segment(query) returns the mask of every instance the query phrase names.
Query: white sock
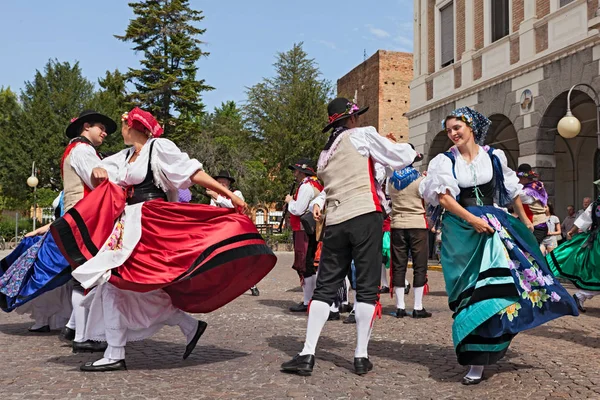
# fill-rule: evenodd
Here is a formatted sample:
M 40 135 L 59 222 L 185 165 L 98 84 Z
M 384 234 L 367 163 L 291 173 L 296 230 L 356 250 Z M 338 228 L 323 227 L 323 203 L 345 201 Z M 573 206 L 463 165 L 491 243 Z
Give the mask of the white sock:
M 108 345 L 104 353 L 104 358 L 97 361 L 108 360 L 112 360 L 112 362 L 114 362 L 120 360 L 125 359 L 125 347 L 123 346 L 114 346 Z M 95 362 L 94 365 L 96 365 Z
M 405 280 L 405 287 L 408 287 L 410 283 L 409 282 L 406 278 Z
M 345 280 L 346 294 L 346 301 L 345 301 L 341 303 L 346 305 L 349 304 L 349 294 L 351 286 L 351 283 L 347 276 L 346 276 Z
M 68 321 L 66 325 L 66 327 L 70 329 L 75 330 L 76 326 L 75 317 L 75 310 L 73 309 L 71 313 L 70 319 Z
M 473 379 L 481 379 L 483 374 L 484 368 L 484 366 L 480 365 L 474 365 L 470 366 L 470 369 L 466 376 L 467 377 Z
M 335 313 L 338 312 L 339 312 L 339 307 L 334 304 L 336 303 L 332 303 L 332 305 L 330 307 L 330 311 Z M 312 305 L 311 306 L 312 308 Z
M 368 344 L 371 333 L 371 324 L 375 310 L 375 305 L 367 303 L 357 302 L 355 312 L 357 335 L 357 343 L 355 351 L 355 357 L 358 358 L 368 357 L 368 351 L 367 353 Z
M 308 317 L 306 337 L 304 347 L 300 354 L 300 355 L 315 354 L 316 347 L 321 331 L 329 316 L 330 307 L 326 302 L 318 301 L 312 301 L 311 304 Z
M 396 308 L 399 309 L 405 309 L 405 302 L 404 295 L 405 297 L 404 291 L 404 287 L 394 287 L 394 294 L 396 301 Z
M 314 275 L 304 279 L 303 296 L 304 294 L 304 305 L 308 305 L 313 296 L 316 285 L 316 275 Z
M 75 323 L 75 331 L 76 329 L 74 340 L 76 342 L 83 342 L 85 341 L 84 337 L 85 331 L 87 314 L 87 310 L 81 304 L 84 298 L 85 297 L 83 293 L 74 290 L 72 293 L 72 299 L 73 311 Z
M 380 281 L 381 287 L 389 287 L 389 283 L 387 275 L 387 269 L 385 268 L 385 264 L 382 263 L 381 270 L 381 279 Z
M 422 310 L 423 308 L 422 302 L 424 290 L 424 286 L 417 288 L 413 288 L 414 294 L 414 305 L 413 309 L 416 310 Z
M 115 363 L 116 362 L 120 360 L 118 359 L 103 358 L 99 360 L 98 360 L 93 363 L 94 366 L 98 366 Z

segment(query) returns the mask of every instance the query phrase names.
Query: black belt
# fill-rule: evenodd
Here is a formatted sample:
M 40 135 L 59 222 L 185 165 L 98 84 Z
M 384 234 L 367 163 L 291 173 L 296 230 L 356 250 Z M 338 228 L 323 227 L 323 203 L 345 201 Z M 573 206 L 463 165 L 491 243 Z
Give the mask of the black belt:
M 150 192 L 145 192 L 135 191 L 133 195 L 127 198 L 127 204 L 130 205 L 152 200 L 159 199 L 167 200 L 167 195 L 163 192 L 158 192 L 154 191 Z
M 484 197 L 480 198 L 481 204 L 478 204 L 478 199 L 473 197 L 469 197 L 467 198 L 459 198 L 458 202 L 462 207 L 477 206 L 481 205 L 488 206 L 493 206 L 494 202 L 493 198 L 489 197 Z

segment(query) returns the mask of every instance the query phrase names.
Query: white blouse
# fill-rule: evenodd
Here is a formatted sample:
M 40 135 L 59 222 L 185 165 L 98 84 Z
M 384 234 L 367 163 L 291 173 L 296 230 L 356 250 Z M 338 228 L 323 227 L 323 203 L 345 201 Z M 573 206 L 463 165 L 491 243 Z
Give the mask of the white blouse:
M 107 170 L 110 180 L 120 186 L 125 187 L 141 183 L 145 179 L 148 169 L 149 146 L 154 143 L 151 162 L 152 171 L 157 185 L 166 191 L 174 189 L 186 189 L 193 185 L 190 177 L 199 170 L 203 170 L 203 166 L 198 160 L 190 158 L 186 153 L 182 152 L 171 140 L 158 138 L 148 140 L 141 150 L 136 160 L 131 163 L 127 162 L 132 153 L 131 148 L 125 149 L 101 161 L 99 166 Z
M 225 208 L 234 208 L 234 206 L 232 200 L 221 195 L 219 195 L 216 200 L 212 199 L 211 198 L 210 204 L 211 206 L 215 206 Z M 236 190 L 232 192 L 234 193 L 233 194 L 238 197 L 242 200 L 244 201 L 245 200 L 240 190 Z
M 433 158 L 429 164 L 427 171 L 427 176 L 421 181 L 419 189 L 422 196 L 426 202 L 435 206 L 439 204 L 439 194 L 444 194 L 448 190 L 452 196 L 456 198 L 460 192 L 460 188 L 466 188 L 485 184 L 491 181 L 493 177 L 493 168 L 491 159 L 484 148 L 480 146 L 478 155 L 468 164 L 455 147 L 451 148 L 455 156 L 455 165 L 454 170 L 456 177 L 454 177 L 452 162 L 445 154 L 439 154 Z M 507 166 L 507 158 L 502 150 L 494 149 L 493 154 L 499 157 L 502 165 L 505 186 L 511 199 L 519 195 L 522 189 L 522 186 L 515 172 Z
M 575 225 L 582 231 L 586 231 L 592 224 L 593 223 L 592 214 L 592 209 L 593 203 L 588 206 L 584 212 L 579 215 L 574 224 Z

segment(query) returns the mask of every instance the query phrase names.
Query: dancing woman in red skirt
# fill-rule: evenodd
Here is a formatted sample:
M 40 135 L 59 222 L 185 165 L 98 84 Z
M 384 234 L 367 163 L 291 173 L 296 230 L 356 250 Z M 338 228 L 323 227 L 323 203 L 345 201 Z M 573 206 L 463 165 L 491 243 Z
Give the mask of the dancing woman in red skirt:
M 91 173 L 96 189 L 52 226 L 51 231 L 63 253 L 75 269 L 72 275 L 86 288 L 93 288 L 84 301 L 89 313 L 85 337 L 91 340 L 107 341 L 108 346 L 103 359 L 81 366 L 82 371 L 104 371 L 125 369 L 125 346 L 127 341 L 145 340 L 165 325 L 178 325 L 185 336 L 187 344 L 183 359 L 190 355 L 207 326 L 205 322 L 196 320 L 185 312 L 204 313 L 212 311 L 230 302 L 261 280 L 275 266 L 276 258 L 247 216 L 243 214 L 247 208 L 246 203 L 205 173 L 200 162 L 181 152 L 172 141 L 157 138 L 164 132 L 151 114 L 137 108 L 123 115 L 122 133 L 125 144 L 131 147 L 103 160 Z M 178 203 L 178 189 L 186 189 L 195 183 L 231 199 L 235 209 L 218 208 L 205 205 Z

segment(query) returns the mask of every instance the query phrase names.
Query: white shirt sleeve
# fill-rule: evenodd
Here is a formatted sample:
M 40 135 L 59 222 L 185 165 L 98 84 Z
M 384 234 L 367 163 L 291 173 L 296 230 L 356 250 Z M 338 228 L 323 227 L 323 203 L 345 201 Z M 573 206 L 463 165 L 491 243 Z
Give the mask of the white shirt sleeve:
M 110 181 L 118 184 L 121 178 L 120 175 L 120 170 L 127 168 L 127 157 L 131 149 L 125 149 L 111 156 L 104 158 L 100 163 L 99 167 L 103 168 L 107 171 Z
M 376 162 L 390 167 L 394 170 L 400 170 L 413 163 L 417 153 L 409 144 L 403 143 L 395 143 L 382 136 L 376 131 L 374 127 L 366 127 L 362 128 L 353 128 L 349 138 L 359 153 L 364 156 L 370 157 Z
M 314 205 L 318 205 L 322 211 L 326 200 L 326 194 L 324 190 L 322 190 L 319 194 L 319 195 L 314 198 L 310 203 L 309 206 L 309 210 L 313 210 Z
M 211 200 L 211 206 L 213 202 L 216 206 L 220 207 L 227 208 L 234 208 L 234 206 L 231 199 L 229 199 L 220 195 L 219 195 L 216 200 Z M 241 192 L 242 191 L 237 190 L 232 193 L 241 199 L 244 200 L 244 198 Z
M 93 146 L 84 143 L 80 143 L 73 147 L 70 153 L 70 161 L 72 167 L 88 188 L 93 188 L 91 180 L 91 175 L 92 169 L 100 165 L 101 161 L 96 152 Z
M 519 179 L 516 174 L 515 171 L 508 167 L 507 163 L 507 159 L 505 153 L 501 150 L 495 149 L 493 153 L 499 158 L 501 162 L 504 179 L 504 183 L 507 190 L 510 198 L 513 199 L 518 196 L 522 192 L 523 186 L 519 183 Z
M 455 198 L 459 195 L 460 191 L 457 179 L 453 176 L 453 171 L 452 160 L 443 154 L 439 154 L 430 161 L 427 171 L 427 175 L 421 182 L 419 186 L 419 191 L 423 199 L 428 203 L 435 206 L 439 205 L 439 194 L 444 194 L 448 189 L 451 195 Z
M 299 216 L 303 215 L 307 210 L 312 199 L 313 199 L 314 193 L 313 187 L 310 183 L 305 183 L 300 186 L 298 193 L 297 199 L 293 200 L 288 203 L 288 210 L 292 215 Z
M 375 164 L 374 162 L 375 177 L 376 181 L 381 185 L 383 185 L 387 176 L 387 172 L 385 166 L 377 162 Z
M 585 231 L 591 226 L 593 222 L 592 219 L 592 205 L 594 204 L 590 204 L 583 213 L 581 213 L 574 223 L 580 230 Z
M 198 171 L 203 170 L 203 166 L 198 160 L 190 158 L 187 153 L 183 152 L 171 141 L 167 139 L 156 139 L 154 144 L 153 155 L 153 163 L 158 162 L 159 168 L 166 178 L 176 189 L 186 189 L 193 185 L 189 178 Z

